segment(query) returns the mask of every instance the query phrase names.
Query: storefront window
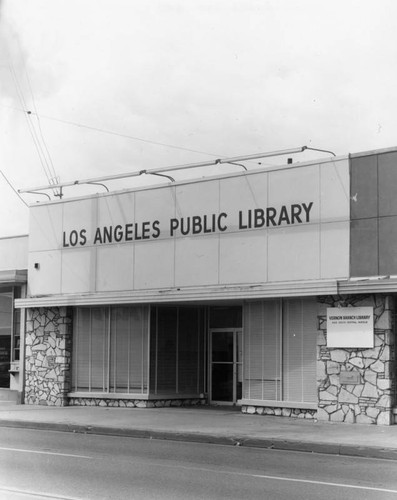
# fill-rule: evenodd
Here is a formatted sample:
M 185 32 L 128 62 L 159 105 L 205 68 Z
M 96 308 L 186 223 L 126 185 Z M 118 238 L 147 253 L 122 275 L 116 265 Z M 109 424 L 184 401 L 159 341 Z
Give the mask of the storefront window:
M 150 392 L 154 394 L 201 394 L 204 390 L 204 371 L 205 313 L 202 307 L 153 307 L 151 318 L 151 343 Z
M 149 307 L 130 306 L 132 307 L 110 307 L 76 308 L 75 313 L 73 353 L 73 390 L 87 392 L 103 392 L 145 394 L 147 390 L 148 308 Z
M 245 399 L 300 402 L 313 402 L 317 401 L 316 386 L 316 346 L 317 324 L 316 303 L 315 299 L 287 299 L 252 302 L 247 302 L 244 307 L 244 337 L 245 341 L 244 394 Z

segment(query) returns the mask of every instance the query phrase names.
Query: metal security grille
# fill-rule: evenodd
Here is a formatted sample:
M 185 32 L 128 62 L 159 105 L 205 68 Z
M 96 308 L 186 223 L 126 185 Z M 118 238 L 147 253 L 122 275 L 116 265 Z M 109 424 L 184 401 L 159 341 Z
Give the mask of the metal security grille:
M 76 308 L 74 318 L 73 359 L 72 364 L 73 368 L 72 385 L 74 391 L 116 393 L 147 394 L 148 386 L 148 353 L 149 331 L 149 308 L 145 306 L 133 306 L 129 307 L 88 307 Z
M 244 307 L 244 329 L 245 359 L 243 393 L 245 399 L 299 402 L 313 402 L 317 401 L 316 388 L 316 344 L 317 326 L 316 303 L 314 299 L 288 299 L 251 302 L 246 303 Z

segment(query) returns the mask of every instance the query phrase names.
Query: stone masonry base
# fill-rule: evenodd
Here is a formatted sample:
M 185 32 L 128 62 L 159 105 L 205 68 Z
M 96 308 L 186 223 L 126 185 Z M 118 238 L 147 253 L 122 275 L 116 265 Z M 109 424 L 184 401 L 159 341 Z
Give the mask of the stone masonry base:
M 253 414 L 271 416 L 276 416 L 296 418 L 303 419 L 315 419 L 317 411 L 308 409 L 285 408 L 271 407 L 254 406 L 248 405 L 243 405 L 241 411 L 246 414 Z
M 175 399 L 153 400 L 125 399 L 91 398 L 69 397 L 69 406 L 90 406 L 109 407 L 132 408 L 151 408 L 172 407 L 193 406 L 197 406 L 206 404 L 205 399 Z

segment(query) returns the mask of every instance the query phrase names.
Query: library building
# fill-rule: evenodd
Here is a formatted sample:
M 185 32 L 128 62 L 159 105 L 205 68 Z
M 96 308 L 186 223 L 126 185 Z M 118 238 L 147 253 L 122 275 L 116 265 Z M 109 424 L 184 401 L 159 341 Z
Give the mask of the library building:
M 170 406 L 209 405 L 235 405 L 243 413 L 361 424 L 392 425 L 397 423 L 395 324 L 397 285 L 397 147 L 301 162 L 244 170 L 174 182 L 172 177 L 158 179 L 158 184 L 73 198 L 60 197 L 30 204 L 29 236 L 0 239 L 0 388 L 3 397 L 26 405 L 70 405 L 155 408 Z

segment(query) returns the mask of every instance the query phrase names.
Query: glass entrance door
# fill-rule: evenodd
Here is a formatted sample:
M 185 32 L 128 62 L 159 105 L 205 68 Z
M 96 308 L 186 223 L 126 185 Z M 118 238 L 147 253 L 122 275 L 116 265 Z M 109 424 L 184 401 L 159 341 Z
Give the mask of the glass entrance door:
M 242 397 L 242 329 L 211 329 L 210 334 L 210 402 L 233 405 Z

